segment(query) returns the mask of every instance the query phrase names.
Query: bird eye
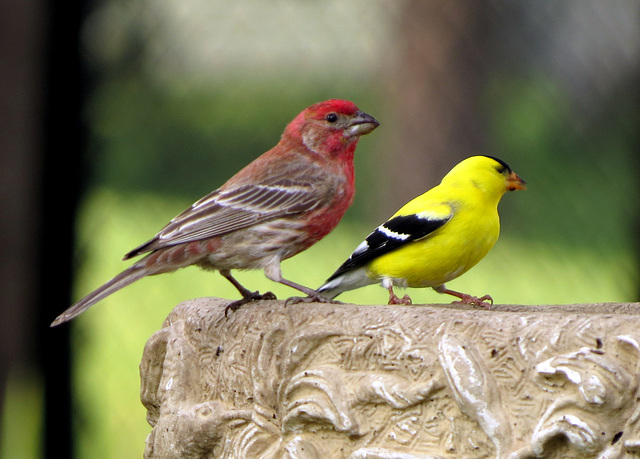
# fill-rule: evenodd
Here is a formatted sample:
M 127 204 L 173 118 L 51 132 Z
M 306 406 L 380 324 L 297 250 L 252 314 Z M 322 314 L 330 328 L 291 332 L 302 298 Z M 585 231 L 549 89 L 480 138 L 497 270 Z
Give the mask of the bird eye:
M 326 115 L 325 119 L 330 123 L 335 123 L 338 119 L 338 115 L 335 113 L 330 113 Z

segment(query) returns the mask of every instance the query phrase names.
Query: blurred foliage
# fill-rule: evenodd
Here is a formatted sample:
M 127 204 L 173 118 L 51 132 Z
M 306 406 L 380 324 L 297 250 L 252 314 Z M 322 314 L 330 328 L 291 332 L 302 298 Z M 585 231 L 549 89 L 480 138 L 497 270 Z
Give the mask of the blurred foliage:
M 10 373 L 8 378 L 2 416 L 0 420 L 0 435 L 0 458 L 13 459 L 24 459 L 41 457 L 42 453 L 39 438 L 43 430 L 41 425 L 43 405 L 42 396 L 43 387 L 40 375 L 34 373 L 34 369 L 14 367 Z
M 524 240 L 576 249 L 581 248 L 595 252 L 606 252 L 613 249 L 626 250 L 633 246 L 637 235 L 633 229 L 639 216 L 636 207 L 627 204 L 639 201 L 636 172 L 638 168 L 637 141 L 638 111 L 633 99 L 615 94 L 610 96 L 610 102 L 592 116 L 585 116 L 570 98 L 567 91 L 540 75 L 536 78 L 525 78 L 504 74 L 492 81 L 487 94 L 486 108 L 491 117 L 491 137 L 496 150 L 501 152 L 502 158 L 509 158 L 510 165 L 527 180 L 529 188 L 526 195 L 513 200 L 505 199 L 501 205 L 507 217 L 503 228 L 511 228 Z M 631 83 L 622 87 L 625 91 L 633 87 Z
M 385 106 L 371 83 L 345 83 L 338 94 L 334 86 L 308 85 L 299 82 L 228 80 L 193 86 L 122 77 L 103 82 L 94 93 L 87 111 L 93 131 L 90 153 L 95 181 L 80 219 L 78 298 L 124 268 L 120 256 L 159 230 L 169 219 L 204 194 L 221 185 L 231 175 L 277 142 L 283 129 L 296 113 L 311 103 L 331 97 L 348 97 L 383 123 L 377 132 L 361 140 L 356 156 L 358 193 L 354 205 L 336 231 L 312 248 L 283 264 L 284 275 L 311 288 L 320 285 L 379 221 L 375 216 L 376 196 L 394 186 L 395 179 L 379 168 L 379 156 L 403 154 L 385 146 Z M 529 190 L 506 195 L 500 207 L 503 224 L 502 237 L 488 257 L 469 273 L 450 284 L 452 288 L 478 295 L 489 293 L 500 303 L 530 304 L 631 301 L 637 296 L 638 263 L 633 252 L 633 222 L 638 213 L 628 205 L 637 200 L 634 130 L 638 124 L 637 109 L 615 93 L 595 114 L 586 117 L 565 88 L 542 74 L 522 76 L 505 72 L 491 78 L 482 104 L 489 118 L 491 153 L 504 158 L 529 184 Z M 186 299 L 210 295 L 237 299 L 237 291 L 219 275 L 189 268 L 164 277 L 145 279 L 113 295 L 77 320 L 75 328 L 78 449 L 78 457 L 95 457 L 95 451 L 108 458 L 140 456 L 149 427 L 139 397 L 138 366 L 144 344 L 173 306 Z M 267 280 L 261 272 L 237 272 L 237 278 L 251 289 L 272 290 L 282 299 L 297 293 Z M 362 304 L 386 302 L 387 292 L 375 285 L 341 295 L 340 300 Z M 415 304 L 450 302 L 430 289 L 409 290 Z
M 365 111 L 375 114 L 370 87 L 347 82 L 338 92 L 333 86 L 305 85 L 299 82 L 239 80 L 219 81 L 203 87 L 184 87 L 177 85 L 161 85 L 153 79 L 123 77 L 103 82 L 92 95 L 87 111 L 92 131 L 92 143 L 88 157 L 94 177 L 94 186 L 105 186 L 124 191 L 149 191 L 172 196 L 180 195 L 196 199 L 221 185 L 237 171 L 277 143 L 284 128 L 302 109 L 316 102 L 330 98 L 347 98 L 354 101 Z
M 380 128 L 360 141 L 356 154 L 357 192 L 354 205 L 336 230 L 317 245 L 283 264 L 283 275 L 312 288 L 320 285 L 374 227 L 408 200 L 425 191 L 423 183 L 406 177 L 427 176 L 426 167 L 434 167 L 433 152 L 422 143 L 403 151 L 389 133 L 410 136 L 423 129 L 428 135 L 453 127 L 451 139 L 472 129 L 456 115 L 477 104 L 455 85 L 443 85 L 451 79 L 478 89 L 481 99 L 476 117 L 483 118 L 489 151 L 449 152 L 456 155 L 491 154 L 502 158 L 529 183 L 528 191 L 508 194 L 501 203 L 502 235 L 493 251 L 475 269 L 449 284 L 452 288 L 478 295 L 489 293 L 499 302 L 527 304 L 632 301 L 638 298 L 639 157 L 638 65 L 638 3 L 633 0 L 545 2 L 484 2 L 471 6 L 464 2 L 385 2 L 329 0 L 321 3 L 289 0 L 232 2 L 218 0 L 109 0 L 97 3 L 82 32 L 85 57 L 94 79 L 84 113 L 89 131 L 87 162 L 89 190 L 79 220 L 76 297 L 82 296 L 126 267 L 121 255 L 151 237 L 176 214 L 223 183 L 239 169 L 276 144 L 286 124 L 307 105 L 329 98 L 348 98 L 382 122 Z M 209 295 L 237 299 L 237 291 L 219 275 L 190 268 L 157 278 L 146 278 L 111 296 L 74 321 L 77 457 L 140 458 L 149 428 L 139 397 L 138 366 L 145 342 L 179 301 Z M 16 374 L 9 384 L 2 429 L 3 458 L 38 457 L 40 388 L 37 376 Z M 236 277 L 252 289 L 273 290 L 282 299 L 296 292 L 267 280 L 261 272 L 240 272 Z M 341 295 L 340 300 L 365 304 L 386 302 L 387 293 L 376 285 Z M 393 173 L 388 166 L 399 158 L 426 159 L 414 174 Z M 414 303 L 450 302 L 431 290 L 410 290 Z M 415 124 L 408 129 L 393 110 L 403 111 L 401 93 L 421 111 L 406 114 Z M 411 63 L 418 63 L 414 85 L 403 84 Z M 393 190 L 408 182 L 414 195 L 395 196 Z M 446 170 L 457 162 L 445 154 L 437 159 Z M 426 35 L 408 35 L 407 18 Z M 447 152 L 456 143 L 434 144 Z M 463 66 L 447 66 L 456 59 L 465 61 Z M 441 106 L 428 97 L 440 94 Z
M 124 77 L 102 83 L 94 93 L 87 111 L 93 131 L 88 160 L 93 174 L 92 185 L 127 192 L 151 192 L 192 201 L 220 186 L 239 169 L 277 143 L 284 127 L 301 109 L 317 101 L 332 97 L 347 97 L 384 122 L 378 130 L 360 142 L 356 156 L 358 195 L 346 217 L 373 224 L 387 217 L 376 212 L 376 196 L 393 187 L 393 179 L 378 167 L 380 155 L 396 155 L 401 153 L 392 150 L 382 151 L 385 135 L 383 103 L 375 97 L 371 85 L 347 83 L 339 95 L 333 88 L 269 81 L 250 84 L 245 80 L 220 81 L 207 87 L 186 88 L 175 85 L 160 85 L 156 82 Z M 638 214 L 621 204 L 638 200 L 634 171 L 638 168 L 634 145 L 637 111 L 632 99 L 611 95 L 612 102 L 592 118 L 577 112 L 567 92 L 543 76 L 524 78 L 502 73 L 489 83 L 484 102 L 491 130 L 492 154 L 502 157 L 530 183 L 530 193 L 514 202 L 507 198 L 502 206 L 515 217 L 505 222 L 506 228 L 517 228 L 520 235 L 550 243 L 579 245 L 599 243 L 621 247 L 629 245 L 635 236 L 631 229 Z M 579 232 L 573 231 L 577 222 L 581 224 Z M 416 189 L 415 196 L 426 190 Z
M 450 284 L 451 288 L 479 295 L 489 293 L 500 303 L 536 304 L 626 301 L 637 299 L 639 271 L 635 252 L 638 192 L 638 106 L 635 48 L 629 39 L 638 29 L 628 20 L 629 3 L 565 2 L 556 4 L 483 2 L 483 16 L 469 15 L 462 2 L 430 3 L 429 18 L 434 18 L 422 42 L 404 34 L 408 18 L 424 29 L 424 17 L 414 13 L 419 2 L 354 2 L 304 3 L 281 0 L 267 6 L 263 1 L 104 1 L 88 21 L 84 34 L 87 57 L 97 78 L 85 109 L 90 141 L 87 155 L 90 189 L 79 220 L 76 296 L 80 297 L 126 267 L 120 256 L 156 233 L 168 220 L 277 143 L 286 124 L 307 105 L 329 98 L 348 98 L 383 123 L 375 132 L 361 140 L 356 153 L 357 189 L 355 204 L 339 227 L 322 242 L 283 264 L 283 275 L 312 288 L 320 285 L 374 227 L 406 201 L 425 191 L 423 183 L 406 177 L 428 176 L 423 166 L 413 174 L 392 173 L 387 166 L 403 157 L 433 167 L 432 152 L 421 143 L 412 149 L 399 149 L 389 131 L 404 136 L 421 129 L 424 118 L 432 121 L 428 134 L 454 126 L 455 137 L 470 129 L 448 105 L 477 106 L 451 86 L 446 93 L 439 85 L 453 78 L 480 90 L 478 117 L 484 117 L 489 151 L 451 152 L 463 156 L 486 153 L 503 158 L 529 183 L 529 190 L 506 195 L 501 204 L 502 235 L 494 250 L 473 270 Z M 218 274 L 190 268 L 159 278 L 146 278 L 111 296 L 76 320 L 74 327 L 77 457 L 140 457 L 149 428 L 139 397 L 138 366 L 145 343 L 177 302 L 200 296 L 239 297 L 234 288 Z M 267 280 L 261 272 L 240 272 L 236 277 L 251 289 L 272 290 L 282 299 L 297 293 Z M 387 293 L 376 285 L 341 295 L 343 302 L 386 303 Z M 407 113 L 415 124 L 406 129 L 394 114 L 402 92 L 423 112 Z M 416 304 L 450 302 L 430 289 L 408 291 Z M 403 84 L 408 65 L 417 62 L 426 73 L 417 72 L 415 87 Z M 381 199 L 409 181 L 413 196 L 392 196 L 401 203 Z M 427 85 L 442 96 L 441 106 L 423 95 Z M 466 60 L 463 66 L 446 67 L 454 59 Z

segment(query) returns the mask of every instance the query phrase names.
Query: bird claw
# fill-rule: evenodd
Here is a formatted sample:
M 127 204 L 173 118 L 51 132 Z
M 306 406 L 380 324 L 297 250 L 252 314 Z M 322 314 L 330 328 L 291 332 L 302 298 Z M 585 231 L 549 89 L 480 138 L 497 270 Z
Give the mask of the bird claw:
M 388 304 L 391 305 L 411 305 L 412 301 L 408 294 L 406 294 L 401 298 L 394 294 L 390 295 Z
M 463 295 L 460 301 L 454 301 L 453 304 L 465 304 L 470 305 L 481 306 L 488 310 L 491 309 L 491 305 L 493 305 L 493 298 L 489 295 L 485 295 L 479 298 L 468 294 L 463 294 Z M 488 301 L 489 303 L 484 302 Z
M 263 294 L 259 294 L 259 292 L 254 292 L 252 295 L 256 296 L 251 299 L 253 300 L 276 300 L 277 296 L 273 293 L 269 291 Z
M 340 304 L 344 304 L 340 301 L 336 300 L 327 298 L 319 294 L 315 296 L 311 295 L 304 297 L 298 297 L 296 296 L 288 298 L 285 302 L 285 307 L 290 304 L 307 303 L 317 302 L 318 303 Z
M 226 306 L 224 313 L 226 318 L 229 310 L 235 311 L 245 304 L 253 301 L 264 300 L 275 300 L 277 299 L 276 295 L 269 291 L 264 293 L 265 294 L 260 294 L 259 291 L 251 292 L 246 296 L 239 300 L 230 303 Z

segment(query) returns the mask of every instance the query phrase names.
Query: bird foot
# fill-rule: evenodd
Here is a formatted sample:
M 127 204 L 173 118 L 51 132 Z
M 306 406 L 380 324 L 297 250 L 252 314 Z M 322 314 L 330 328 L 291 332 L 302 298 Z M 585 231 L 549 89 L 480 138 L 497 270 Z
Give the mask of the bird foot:
M 273 300 L 277 299 L 276 295 L 269 291 L 261 295 L 258 290 L 254 292 L 250 292 L 245 296 L 241 299 L 230 303 L 226 306 L 224 313 L 226 318 L 229 310 L 235 311 L 245 304 L 253 301 L 264 300 Z
M 308 303 L 316 302 L 320 303 L 339 304 L 344 304 L 340 301 L 336 300 L 327 298 L 319 294 L 314 295 L 310 295 L 306 297 L 298 297 L 296 296 L 288 298 L 285 302 L 285 306 L 288 306 L 289 304 Z
M 488 310 L 491 309 L 491 305 L 493 305 L 493 298 L 489 295 L 485 295 L 479 298 L 468 294 L 462 294 L 461 300 L 452 302 L 455 304 L 466 304 L 470 305 L 481 306 Z
M 408 294 L 406 294 L 401 298 L 394 294 L 390 294 L 388 305 L 411 305 L 412 301 Z

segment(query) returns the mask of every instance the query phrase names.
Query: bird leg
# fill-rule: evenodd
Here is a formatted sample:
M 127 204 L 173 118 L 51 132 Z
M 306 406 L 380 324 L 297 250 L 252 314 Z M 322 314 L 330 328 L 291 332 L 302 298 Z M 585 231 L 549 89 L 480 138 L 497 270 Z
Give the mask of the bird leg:
M 220 274 L 232 283 L 240 293 L 243 298 L 227 305 L 225 309 L 225 318 L 229 310 L 235 311 L 244 304 L 258 300 L 273 300 L 278 298 L 270 291 L 260 295 L 259 291 L 252 292 L 243 286 L 231 275 L 230 270 L 224 269 L 226 270 L 220 270 Z
M 490 309 L 493 304 L 493 298 L 489 295 L 485 295 L 479 298 L 468 294 L 463 293 L 448 289 L 443 285 L 434 288 L 438 293 L 447 294 L 460 298 L 460 301 L 454 301 L 454 303 L 467 304 L 481 306 L 485 307 L 486 309 Z M 489 300 L 490 304 L 484 303 Z
M 394 292 L 393 289 L 393 285 L 391 285 L 387 287 L 387 288 L 389 292 L 389 300 L 388 304 L 391 305 L 396 305 L 400 304 L 405 305 L 411 305 L 412 301 L 408 294 L 405 294 L 403 298 L 399 298 Z
M 342 302 L 335 300 L 329 299 L 325 297 L 316 291 L 294 282 L 283 278 L 281 278 L 278 282 L 301 291 L 307 294 L 307 297 L 298 297 L 296 296 L 288 298 L 285 302 L 285 306 L 290 304 L 305 303 L 309 303 L 314 302 L 323 303 L 342 304 Z
M 284 278 L 281 271 L 280 263 L 278 262 L 267 266 L 264 270 L 266 277 L 271 280 L 298 290 L 308 295 L 307 297 L 290 297 L 285 302 L 285 306 L 289 304 L 317 302 L 322 303 L 342 304 L 339 301 L 326 298 L 316 291 L 312 289 Z

